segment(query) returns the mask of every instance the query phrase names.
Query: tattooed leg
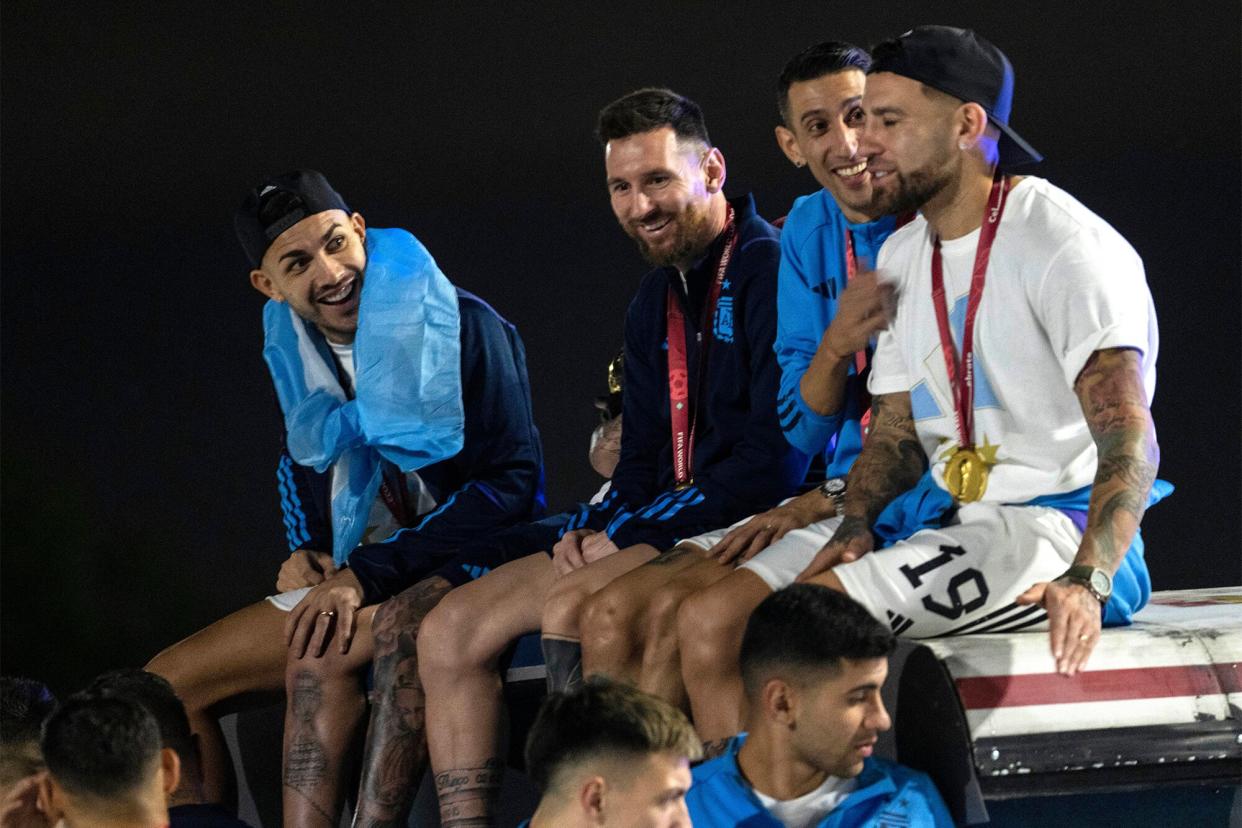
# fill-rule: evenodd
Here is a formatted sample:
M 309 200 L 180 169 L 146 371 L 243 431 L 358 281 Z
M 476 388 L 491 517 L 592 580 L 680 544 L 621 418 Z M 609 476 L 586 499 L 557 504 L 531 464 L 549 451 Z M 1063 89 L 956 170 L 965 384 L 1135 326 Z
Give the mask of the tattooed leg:
M 308 670 L 295 674 L 289 693 L 285 730 L 286 736 L 285 765 L 283 774 L 286 824 L 322 825 L 333 826 L 337 802 L 330 800 L 326 802 L 321 794 L 329 775 L 329 761 L 323 745 L 315 732 L 314 720 L 323 708 L 323 694 L 320 679 Z
M 485 761 L 481 766 L 448 770 L 436 774 L 435 779 L 440 806 L 440 823 L 443 828 L 489 828 L 503 779 L 503 766 L 499 758 L 494 757 Z
M 343 802 L 344 786 L 351 768 L 350 755 L 355 746 L 365 709 L 362 670 L 371 658 L 371 620 L 375 609 L 366 607 L 357 617 L 358 626 L 348 654 L 339 654 L 335 640 L 330 642 L 323 656 L 289 660 L 286 670 L 287 701 L 285 727 L 284 787 L 283 791 L 285 824 L 293 826 L 335 825 Z
M 430 611 L 453 587 L 446 579 L 434 577 L 419 583 L 380 606 L 375 615 L 374 702 L 363 761 L 363 770 L 355 826 L 404 826 L 427 761 L 425 730 L 425 699 L 418 673 L 416 640 L 423 620 Z

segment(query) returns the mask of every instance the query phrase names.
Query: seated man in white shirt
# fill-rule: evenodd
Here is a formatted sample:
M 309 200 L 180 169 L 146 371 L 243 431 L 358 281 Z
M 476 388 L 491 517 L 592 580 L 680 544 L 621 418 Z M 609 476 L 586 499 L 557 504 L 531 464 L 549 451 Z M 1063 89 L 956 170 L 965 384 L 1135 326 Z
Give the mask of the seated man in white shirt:
M 687 802 L 695 828 L 734 826 L 803 828 L 813 826 L 952 826 L 952 820 L 936 788 L 925 774 L 871 755 L 879 735 L 892 724 L 880 695 L 895 637 L 850 597 L 822 586 L 799 584 L 777 591 L 762 602 L 747 622 L 741 653 L 741 670 L 748 709 L 744 732 L 729 742 L 724 754 L 695 768 Z

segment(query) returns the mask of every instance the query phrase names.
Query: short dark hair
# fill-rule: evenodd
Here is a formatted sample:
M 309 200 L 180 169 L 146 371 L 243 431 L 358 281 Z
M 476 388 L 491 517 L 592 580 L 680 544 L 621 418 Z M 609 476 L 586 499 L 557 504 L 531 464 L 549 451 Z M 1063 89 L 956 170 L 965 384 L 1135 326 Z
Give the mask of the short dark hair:
M 866 74 L 871 65 L 871 57 L 864 49 L 847 43 L 836 41 L 825 41 L 809 47 L 791 59 L 780 73 L 777 84 L 777 104 L 780 117 L 783 123 L 790 125 L 788 93 L 793 83 L 813 80 L 823 76 L 848 69 L 857 69 Z
M 891 631 L 879 622 L 861 605 L 843 593 L 823 586 L 808 584 L 796 584 L 777 591 L 762 601 L 749 618 L 743 637 L 740 656 L 741 671 L 747 697 L 757 698 L 764 684 L 775 672 L 786 671 L 812 673 L 808 678 L 841 670 L 841 659 L 857 660 L 886 657 L 893 651 L 896 641 Z
M 82 693 L 109 698 L 122 698 L 137 702 L 150 712 L 159 729 L 162 745 L 177 752 L 183 763 L 190 761 L 196 749 L 185 707 L 167 680 L 161 676 L 141 669 L 127 668 L 106 672 L 95 678 Z
M 57 699 L 42 682 L 26 678 L 0 675 L 0 786 L 9 786 L 39 770 L 43 767 L 38 748 L 42 724 L 55 708 Z
M 0 744 L 9 745 L 39 740 L 42 724 L 55 708 L 57 699 L 42 682 L 22 677 L 0 676 Z
M 542 794 L 547 792 L 563 769 L 586 761 L 618 757 L 627 758 L 667 752 L 676 753 L 696 761 L 701 755 L 701 743 L 684 714 L 664 701 L 623 684 L 594 677 L 582 687 L 570 693 L 553 693 L 546 698 L 529 732 L 525 753 L 527 774 Z
M 160 733 L 154 717 L 139 702 L 117 697 L 107 698 L 86 694 L 76 694 L 68 699 L 49 717 L 44 726 L 41 747 L 48 770 L 58 783 L 71 793 L 105 799 L 113 799 L 135 793 L 148 776 L 161 751 Z
M 606 145 L 609 141 L 647 132 L 667 126 L 672 128 L 678 139 L 698 141 L 708 148 L 712 146 L 701 108 L 693 101 L 666 88 L 644 88 L 632 92 L 608 104 L 599 112 L 596 134 L 600 142 Z

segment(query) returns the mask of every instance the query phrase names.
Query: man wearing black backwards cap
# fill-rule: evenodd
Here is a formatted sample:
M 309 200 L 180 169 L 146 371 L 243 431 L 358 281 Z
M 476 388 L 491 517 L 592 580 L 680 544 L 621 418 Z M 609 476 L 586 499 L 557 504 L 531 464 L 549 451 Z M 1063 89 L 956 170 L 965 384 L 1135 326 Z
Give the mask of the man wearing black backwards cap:
M 235 216 L 237 235 L 252 264 L 250 283 L 270 300 L 264 310 L 265 354 L 284 416 L 286 437 L 278 474 L 290 555 L 276 579 L 277 596 L 242 609 L 158 655 L 147 668 L 169 679 L 186 706 L 201 746 L 206 794 L 213 801 L 227 799 L 227 756 L 211 706 L 239 694 L 287 688 L 283 807 L 287 825 L 331 824 L 341 801 L 341 764 L 366 710 L 361 673 L 378 649 L 371 625 L 376 605 L 418 582 L 420 601 L 433 603 L 476 571 L 508 561 L 509 547 L 472 548 L 471 568 L 461 566 L 460 551 L 474 539 L 542 514 L 541 447 L 532 419 L 523 345 L 515 329 L 480 299 L 451 285 L 419 241 L 402 229 L 370 229 L 318 172 L 302 170 L 272 177 L 251 192 Z
M 871 171 L 875 213 L 920 210 L 920 217 L 888 238 L 877 266 L 899 295 L 895 316 L 878 341 L 869 388 L 874 397 L 870 434 L 849 476 L 843 524 L 800 578 L 845 591 L 900 634 L 915 637 L 1047 628 L 1057 671 L 1070 677 L 1085 664 L 1105 625 L 1128 623 L 1151 591 L 1137 528 L 1146 508 L 1171 488 L 1155 478 L 1159 455 L 1149 404 L 1154 388 L 1158 339 L 1155 316 L 1140 257 L 1116 231 L 1073 198 L 1043 179 L 1009 175 L 1010 168 L 1039 161 L 1041 156 L 1009 126 L 1014 71 L 1000 50 L 968 30 L 926 25 L 876 47 L 863 101 L 866 123 L 861 147 Z

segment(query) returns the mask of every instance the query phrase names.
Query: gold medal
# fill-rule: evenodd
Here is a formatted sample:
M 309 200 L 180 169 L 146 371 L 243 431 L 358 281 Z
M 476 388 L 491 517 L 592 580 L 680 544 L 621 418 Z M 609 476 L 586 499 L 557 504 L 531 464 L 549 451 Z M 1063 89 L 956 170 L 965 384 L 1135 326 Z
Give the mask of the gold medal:
M 975 502 L 981 499 L 987 487 L 989 471 L 989 465 L 980 454 L 972 448 L 959 448 L 949 459 L 944 472 L 944 478 L 947 489 L 956 501 L 960 503 Z

